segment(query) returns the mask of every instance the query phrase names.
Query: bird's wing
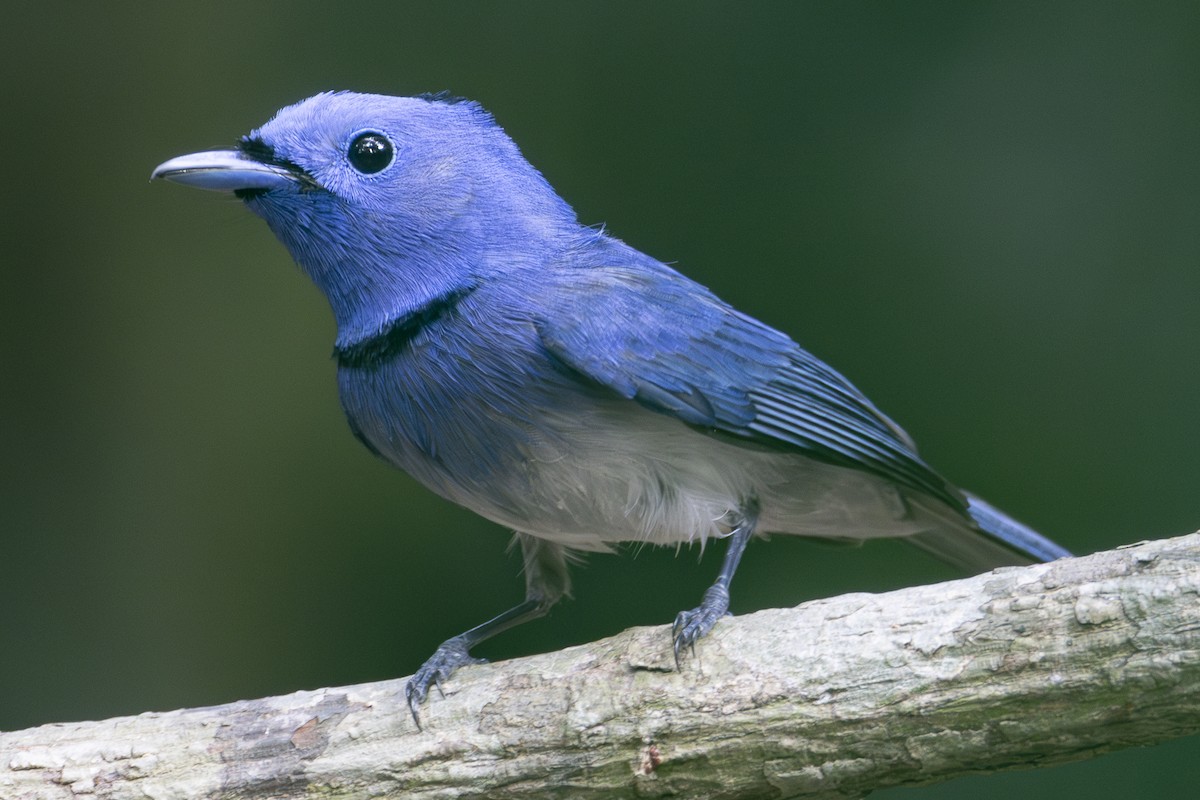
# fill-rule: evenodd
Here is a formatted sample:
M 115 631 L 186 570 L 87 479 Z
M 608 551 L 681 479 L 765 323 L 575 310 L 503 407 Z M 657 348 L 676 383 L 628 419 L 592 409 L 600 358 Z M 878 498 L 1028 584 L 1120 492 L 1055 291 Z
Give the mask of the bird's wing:
M 867 471 L 937 497 L 955 508 L 965 508 L 965 500 L 921 460 L 907 434 L 881 413 L 847 380 L 783 334 L 728 306 L 705 288 L 656 262 L 651 266 L 586 268 L 572 271 L 566 279 L 553 282 L 553 291 L 539 298 L 542 312 L 535 324 L 544 347 L 566 366 L 625 397 L 702 429 L 728 433 L 775 447 L 797 450 L 815 459 Z

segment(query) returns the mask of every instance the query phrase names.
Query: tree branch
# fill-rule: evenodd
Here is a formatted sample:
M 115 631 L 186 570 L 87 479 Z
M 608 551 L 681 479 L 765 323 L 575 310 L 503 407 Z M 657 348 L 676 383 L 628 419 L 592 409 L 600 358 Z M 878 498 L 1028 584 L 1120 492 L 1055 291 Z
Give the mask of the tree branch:
M 407 798 L 608 797 L 646 794 L 720 798 L 857 797 L 883 786 L 941 781 L 958 775 L 1061 763 L 1132 745 L 1154 743 L 1200 730 L 1200 533 L 1043 565 L 1005 569 L 963 580 L 881 594 L 853 594 L 722 621 L 676 674 L 666 628 L 637 628 L 601 641 L 553 653 L 461 670 L 424 709 L 424 731 L 417 731 L 404 704 L 401 680 L 96 722 L 52 725 L 0 735 L 0 797 L 39 800 L 85 795 L 106 798 L 280 798 L 306 796 Z

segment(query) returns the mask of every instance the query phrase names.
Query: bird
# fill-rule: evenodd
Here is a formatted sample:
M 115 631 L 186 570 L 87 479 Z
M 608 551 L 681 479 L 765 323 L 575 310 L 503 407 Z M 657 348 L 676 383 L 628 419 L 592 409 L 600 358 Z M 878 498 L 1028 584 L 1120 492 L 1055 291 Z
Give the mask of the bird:
M 151 178 L 233 194 L 267 225 L 326 297 L 336 323 L 334 349 L 339 397 L 352 433 L 371 451 L 438 494 L 514 531 L 522 558 L 526 597 L 521 603 L 442 643 L 406 684 L 405 699 L 419 727 L 418 709 L 458 668 L 483 661 L 470 653 L 481 641 L 542 615 L 571 591 L 569 567 L 582 553 L 611 551 L 623 543 L 678 545 L 724 539 L 727 543 L 716 579 L 696 607 L 677 614 L 671 634 L 676 667 L 729 610 L 731 582 L 749 540 L 770 533 L 852 542 L 897 536 L 968 572 L 1068 557 L 1066 549 L 943 478 L 921 458 L 911 437 L 843 376 L 777 329 L 729 305 L 700 283 L 614 237 L 602 226 L 584 224 L 482 105 L 444 92 L 407 97 L 339 91 L 318 94 L 282 109 L 231 147 L 175 157 L 154 168 Z

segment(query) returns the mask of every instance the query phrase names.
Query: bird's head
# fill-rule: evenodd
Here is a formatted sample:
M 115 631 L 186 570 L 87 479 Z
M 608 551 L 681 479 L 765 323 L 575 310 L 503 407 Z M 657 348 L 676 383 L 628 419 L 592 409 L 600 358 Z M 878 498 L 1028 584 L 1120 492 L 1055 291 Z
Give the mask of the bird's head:
M 153 177 L 202 188 L 232 192 L 267 223 L 329 299 L 339 326 L 339 343 L 368 336 L 396 318 L 445 293 L 460 290 L 496 271 L 517 268 L 555 248 L 577 228 L 573 212 L 528 162 L 490 115 L 475 103 L 438 96 L 404 97 L 337 92 L 320 94 L 280 110 L 269 122 L 243 137 L 235 149 L 202 152 L 171 159 L 154 170 Z

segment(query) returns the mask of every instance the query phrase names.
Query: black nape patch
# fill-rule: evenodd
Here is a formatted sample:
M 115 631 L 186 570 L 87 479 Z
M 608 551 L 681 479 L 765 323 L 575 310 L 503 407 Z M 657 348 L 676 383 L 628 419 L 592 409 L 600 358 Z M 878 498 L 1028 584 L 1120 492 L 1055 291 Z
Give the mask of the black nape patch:
M 452 105 L 471 102 L 468 98 L 451 94 L 448 90 L 442 90 L 437 92 L 427 92 L 416 95 L 417 98 L 432 102 L 438 102 Z

